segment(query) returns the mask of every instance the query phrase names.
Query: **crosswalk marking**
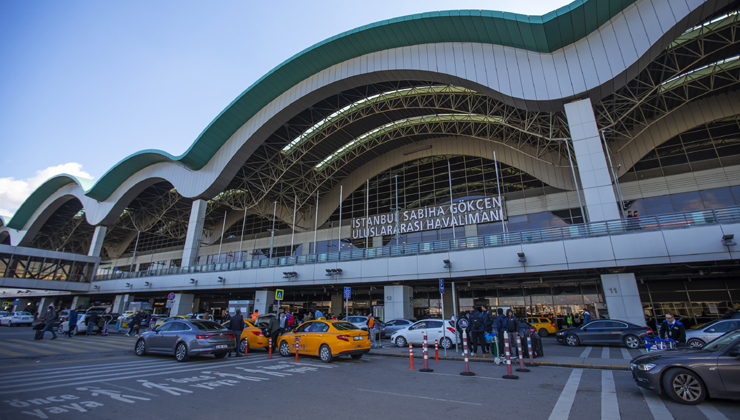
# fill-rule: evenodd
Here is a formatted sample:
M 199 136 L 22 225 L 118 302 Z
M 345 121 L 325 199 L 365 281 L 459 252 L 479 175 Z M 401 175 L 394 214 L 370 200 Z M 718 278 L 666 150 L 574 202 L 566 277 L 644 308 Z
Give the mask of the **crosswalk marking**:
M 602 390 L 601 393 L 601 420 L 620 420 L 620 416 L 616 388 L 612 371 L 608 370 L 602 370 L 601 377 Z
M 728 418 L 723 414 L 715 407 L 709 403 L 704 402 L 696 407 L 709 419 L 712 420 L 728 420 Z
M 0 349 L 0 354 L 2 354 L 8 356 L 27 356 L 24 354 L 15 352 L 10 350 Z
M 674 420 L 674 417 L 670 413 L 664 403 L 658 395 L 654 392 L 640 387 L 640 390 L 645 398 L 647 405 L 655 420 Z
M 608 347 L 603 347 L 602 350 L 601 358 L 604 359 L 608 359 L 610 356 L 610 348 Z
M 71 340 L 65 340 L 61 343 L 72 345 L 89 347 L 87 346 L 95 346 L 99 347 L 104 348 L 112 347 L 119 348 L 133 349 L 133 343 L 129 344 L 130 343 L 123 343 L 119 344 L 115 343 L 109 343 L 99 342 L 91 340 L 80 340 L 75 339 Z
M 627 348 L 620 348 L 622 355 L 623 359 L 627 360 L 631 360 L 633 358 L 630 354 Z
M 583 351 L 580 356 L 581 358 L 585 358 L 588 357 L 592 350 L 592 348 L 591 346 L 587 346 Z
M 4 343 L 0 344 L 4 346 L 9 346 L 13 348 L 19 348 L 24 350 L 41 354 L 45 354 L 49 355 L 54 354 L 59 354 L 59 352 L 50 351 L 36 348 L 29 348 L 29 346 L 13 343 L 4 342 Z
M 582 375 L 583 369 L 574 369 L 571 374 L 549 417 L 549 420 L 567 420 L 569 416 Z
M 44 348 L 50 348 L 58 350 L 64 350 L 75 353 L 86 353 L 87 351 L 74 348 L 65 347 L 64 345 L 48 342 L 43 343 L 41 342 L 34 342 L 33 346 Z M 15 339 L 11 339 L 7 341 L 17 342 L 31 345 L 27 341 Z

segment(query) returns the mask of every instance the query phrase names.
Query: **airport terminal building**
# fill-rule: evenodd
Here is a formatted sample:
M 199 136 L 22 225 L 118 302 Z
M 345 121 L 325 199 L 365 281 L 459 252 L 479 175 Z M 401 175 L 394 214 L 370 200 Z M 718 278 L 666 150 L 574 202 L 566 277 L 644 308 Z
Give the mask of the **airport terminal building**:
M 48 180 L 27 199 L 12 218 L 0 223 L 0 298 L 19 307 L 100 303 L 120 314 L 134 302 L 150 304 L 156 312 L 220 314 L 232 300 L 262 312 L 283 308 L 300 313 L 320 308 L 325 313 L 374 313 L 382 318 L 444 316 L 482 304 L 513 308 L 518 314 L 578 314 L 587 308 L 597 315 L 643 324 L 660 320 L 667 311 L 695 322 L 740 309 L 740 249 L 733 236 L 740 233 L 740 0 L 579 0 L 540 17 L 476 10 L 427 13 L 383 21 L 334 36 L 291 57 L 253 84 L 223 110 L 180 157 L 151 149 L 126 157 L 95 182 L 63 175 Z

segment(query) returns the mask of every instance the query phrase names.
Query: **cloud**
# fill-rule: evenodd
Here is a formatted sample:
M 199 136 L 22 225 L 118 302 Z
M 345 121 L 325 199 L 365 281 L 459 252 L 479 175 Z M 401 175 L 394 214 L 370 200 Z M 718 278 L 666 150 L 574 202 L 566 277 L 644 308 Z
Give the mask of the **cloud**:
M 44 182 L 53 176 L 64 173 L 78 177 L 92 179 L 91 175 L 83 170 L 81 164 L 72 162 L 50 167 L 37 171 L 35 176 L 26 179 L 18 180 L 12 177 L 4 178 L 0 178 L 0 215 L 10 218 L 31 193 Z

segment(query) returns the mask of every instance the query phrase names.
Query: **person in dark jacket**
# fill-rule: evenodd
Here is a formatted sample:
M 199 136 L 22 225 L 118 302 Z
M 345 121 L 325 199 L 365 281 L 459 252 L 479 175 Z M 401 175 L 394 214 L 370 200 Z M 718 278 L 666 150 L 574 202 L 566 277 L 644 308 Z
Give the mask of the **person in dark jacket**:
M 277 343 L 280 333 L 280 325 L 279 321 L 276 316 L 271 316 L 269 321 L 268 328 L 268 332 L 272 340 L 272 352 L 276 351 L 277 347 Z
M 126 336 L 130 336 L 134 331 L 135 325 L 138 332 L 138 327 L 141 321 L 141 316 L 140 312 L 136 311 L 133 315 L 129 323 L 129 330 L 126 335 Z
M 498 342 L 499 350 L 499 355 L 504 355 L 504 344 L 503 335 L 505 323 L 506 316 L 504 314 L 503 308 L 497 308 L 497 316 L 494 322 L 494 329 L 496 330 Z
M 492 349 L 490 349 L 488 344 L 485 338 L 485 333 L 491 333 L 493 330 L 494 322 L 494 318 L 490 311 L 486 305 L 482 305 L 481 309 L 484 321 L 484 354 L 489 352 L 493 353 Z
M 484 316 L 480 310 L 480 307 L 476 307 L 469 317 L 469 329 L 472 341 L 472 345 L 471 356 L 477 356 L 478 345 L 480 345 L 483 357 L 488 357 L 484 350 L 485 346 L 485 321 Z
M 506 315 L 503 321 L 503 331 L 508 334 L 510 349 L 510 354 L 515 356 L 516 352 L 516 334 L 519 330 L 519 324 L 517 319 L 512 310 L 509 308 L 506 312 Z M 502 335 L 501 341 L 504 341 Z
M 239 345 L 242 333 L 244 329 L 245 325 L 243 317 L 240 310 L 238 308 L 235 315 L 230 319 L 230 327 L 231 331 L 235 334 L 235 347 L 234 352 L 237 358 L 243 356 L 239 350 Z M 231 352 L 229 352 L 229 357 L 231 357 Z
M 40 334 L 40 337 L 37 339 L 43 339 L 43 337 L 47 331 L 51 331 L 53 335 L 52 340 L 56 339 L 57 337 L 56 333 L 53 327 L 57 317 L 57 313 L 54 309 L 53 305 L 49 305 L 43 319 L 44 327 Z
M 86 331 L 87 329 L 86 334 L 88 336 L 93 334 L 94 328 L 98 321 L 99 316 L 96 312 L 92 312 L 88 317 L 86 321 L 87 326 Z
M 68 326 L 68 330 L 67 334 L 70 338 L 74 336 L 76 329 L 77 322 L 78 318 L 78 314 L 75 310 L 74 308 L 71 308 L 69 313 Z M 79 306 L 78 309 L 80 309 Z
M 686 342 L 685 326 L 681 322 L 675 319 L 674 315 L 666 312 L 665 319 L 661 325 L 659 333 L 660 337 L 664 339 L 673 339 L 678 343 L 678 347 L 684 347 Z

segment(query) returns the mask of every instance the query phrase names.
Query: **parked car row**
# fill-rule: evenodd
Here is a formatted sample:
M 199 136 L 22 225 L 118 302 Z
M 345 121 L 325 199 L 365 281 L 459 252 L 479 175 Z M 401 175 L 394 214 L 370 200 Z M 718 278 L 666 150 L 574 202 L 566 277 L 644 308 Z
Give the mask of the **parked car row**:
M 33 315 L 29 312 L 22 311 L 18 311 L 12 312 L 4 311 L 0 313 L 0 326 L 9 326 L 7 327 L 22 325 L 32 325 L 34 319 Z

